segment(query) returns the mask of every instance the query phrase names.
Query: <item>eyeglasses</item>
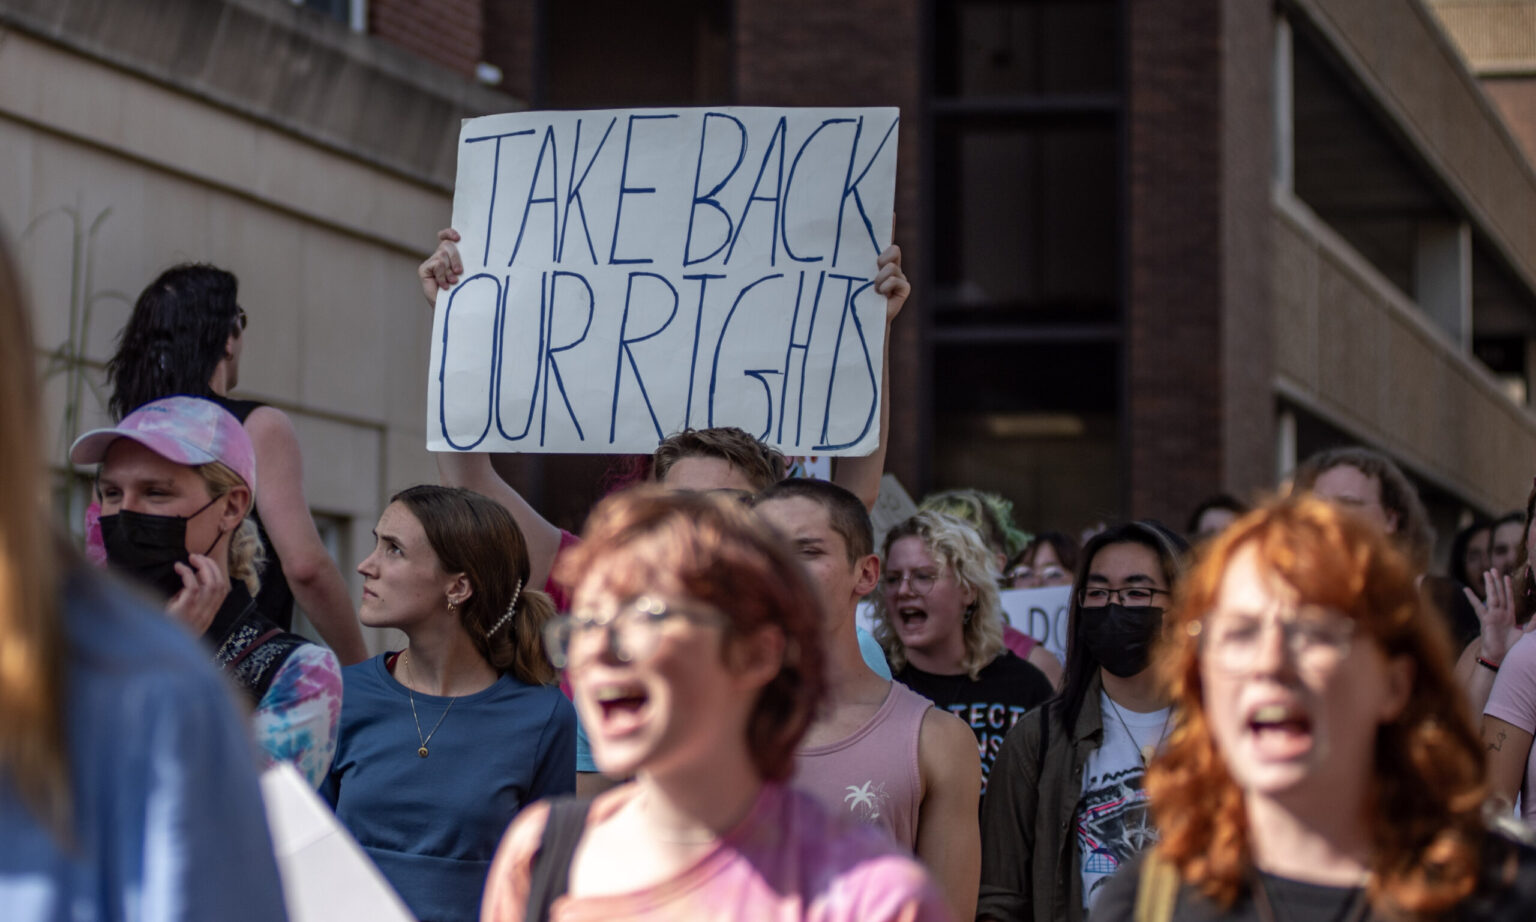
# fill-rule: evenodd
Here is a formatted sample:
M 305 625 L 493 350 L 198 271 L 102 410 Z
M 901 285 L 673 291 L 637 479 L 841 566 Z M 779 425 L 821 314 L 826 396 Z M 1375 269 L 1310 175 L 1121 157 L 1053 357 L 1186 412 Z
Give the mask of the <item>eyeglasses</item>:
M 1304 606 L 1287 615 L 1231 614 L 1212 614 L 1189 625 L 1189 633 L 1201 636 L 1205 655 L 1213 665 L 1228 673 L 1250 673 L 1264 648 L 1269 627 L 1274 624 L 1282 633 L 1285 647 L 1298 669 L 1311 674 L 1328 673 L 1349 655 L 1356 622 L 1321 606 Z
M 717 612 L 689 610 L 673 607 L 653 596 L 641 596 L 624 605 L 606 610 L 589 609 L 553 619 L 544 627 L 543 638 L 548 656 L 555 668 L 564 668 L 569 664 L 605 652 L 620 663 L 641 662 L 654 654 L 658 646 L 664 622 L 677 616 L 701 624 L 721 624 L 725 618 Z M 600 647 L 593 642 L 599 632 L 605 633 L 606 647 Z
M 248 316 L 245 310 L 237 305 L 237 313 L 235 321 L 236 324 L 242 332 L 248 327 Z
M 1081 591 L 1080 600 L 1082 606 L 1091 608 L 1107 606 L 1112 600 L 1129 607 L 1142 607 L 1151 605 L 1158 595 L 1171 595 L 1170 591 L 1151 587 L 1139 586 L 1112 588 L 1097 586 L 1091 586 Z
M 899 592 L 903 582 L 908 583 L 913 594 L 920 596 L 926 596 L 932 589 L 942 574 L 938 572 L 929 570 L 889 572 L 883 577 L 883 583 L 886 593 L 894 595 Z
M 1008 572 L 1003 581 L 1007 585 L 1035 580 L 1042 582 L 1054 580 L 1059 580 L 1068 575 L 1061 567 L 1049 565 L 1037 571 L 1028 565 L 1021 565 Z

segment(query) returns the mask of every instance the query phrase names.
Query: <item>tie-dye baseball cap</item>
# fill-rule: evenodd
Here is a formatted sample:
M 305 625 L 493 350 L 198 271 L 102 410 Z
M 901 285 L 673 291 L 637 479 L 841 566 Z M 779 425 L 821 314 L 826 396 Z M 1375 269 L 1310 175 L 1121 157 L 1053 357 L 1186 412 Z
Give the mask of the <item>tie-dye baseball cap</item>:
M 119 438 L 128 438 L 138 442 L 166 459 L 182 465 L 195 466 L 218 461 L 230 468 L 246 483 L 254 496 L 256 485 L 256 469 L 253 445 L 240 422 L 219 404 L 204 398 L 189 396 L 173 396 L 145 404 L 127 415 L 116 427 L 93 430 L 80 436 L 71 447 L 70 460 L 77 464 L 93 464 L 102 462 L 110 445 Z

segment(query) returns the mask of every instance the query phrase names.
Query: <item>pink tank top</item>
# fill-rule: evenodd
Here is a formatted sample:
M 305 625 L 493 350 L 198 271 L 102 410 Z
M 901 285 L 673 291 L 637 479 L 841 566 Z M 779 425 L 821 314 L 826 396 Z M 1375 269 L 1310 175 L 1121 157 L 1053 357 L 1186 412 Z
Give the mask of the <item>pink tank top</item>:
M 793 785 L 814 795 L 832 811 L 845 811 L 863 822 L 884 829 L 894 841 L 910 850 L 914 849 L 922 791 L 918 752 L 921 724 L 931 702 L 900 683 L 893 681 L 884 703 L 865 725 L 839 742 L 799 749 Z

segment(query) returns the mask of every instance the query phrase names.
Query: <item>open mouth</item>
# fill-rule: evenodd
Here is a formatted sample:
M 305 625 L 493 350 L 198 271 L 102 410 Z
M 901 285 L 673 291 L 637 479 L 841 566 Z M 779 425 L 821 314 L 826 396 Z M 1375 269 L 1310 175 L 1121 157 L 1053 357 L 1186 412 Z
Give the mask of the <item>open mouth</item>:
M 1261 755 L 1272 758 L 1281 759 L 1293 758 L 1309 750 L 1312 746 L 1313 734 L 1312 721 L 1305 711 L 1297 707 L 1279 704 L 1267 704 L 1254 708 L 1248 720 L 1248 728 Z
M 600 710 L 603 731 L 608 735 L 619 735 L 635 729 L 642 721 L 650 698 L 642 686 L 634 684 L 615 684 L 602 686 L 593 692 L 592 697 Z
M 907 607 L 898 609 L 896 613 L 900 625 L 907 630 L 912 630 L 920 627 L 925 624 L 928 616 L 926 611 L 916 608 Z

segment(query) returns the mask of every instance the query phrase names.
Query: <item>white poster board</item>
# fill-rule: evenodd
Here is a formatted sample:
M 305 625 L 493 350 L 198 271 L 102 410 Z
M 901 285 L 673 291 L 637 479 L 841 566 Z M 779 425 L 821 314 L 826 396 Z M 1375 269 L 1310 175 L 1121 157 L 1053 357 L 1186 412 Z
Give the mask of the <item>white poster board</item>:
M 1000 591 L 1001 603 L 1009 624 L 1016 629 L 1033 637 L 1064 664 L 1069 624 L 1070 586 L 1028 589 L 1009 589 Z
M 878 254 L 891 243 L 899 112 L 894 108 L 792 109 L 732 108 L 511 113 L 466 120 L 461 129 L 452 225 L 460 232 L 464 275 L 437 298 L 429 379 L 428 448 L 437 451 L 650 453 L 661 439 L 685 427 L 737 426 L 792 455 L 866 455 L 878 445 L 885 299 L 873 290 Z
M 292 765 L 279 762 L 262 773 L 261 789 L 282 883 L 289 922 L 415 922 L 414 916 L 354 839 Z

